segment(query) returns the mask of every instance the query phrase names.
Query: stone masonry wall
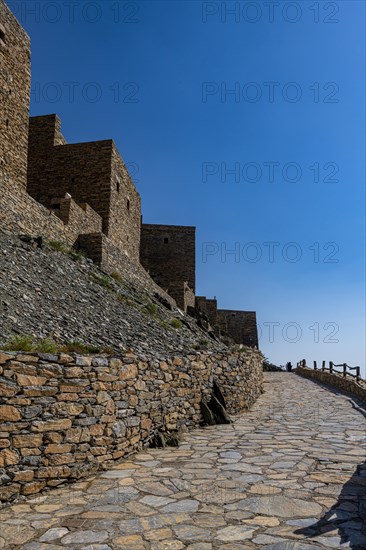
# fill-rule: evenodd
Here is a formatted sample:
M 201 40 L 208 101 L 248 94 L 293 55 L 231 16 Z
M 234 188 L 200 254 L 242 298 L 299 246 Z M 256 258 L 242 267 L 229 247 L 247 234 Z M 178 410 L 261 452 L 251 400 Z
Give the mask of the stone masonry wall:
M 154 281 L 174 298 L 180 308 L 185 310 L 185 300 L 184 283 L 187 283 L 194 295 L 195 293 L 195 227 L 185 226 L 170 226 L 164 225 L 142 224 L 141 231 L 140 260 L 145 269 L 149 272 Z
M 0 353 L 0 467 L 2 471 L 0 497 L 4 502 L 17 496 L 37 493 L 47 486 L 51 487 L 86 476 L 131 452 L 147 445 L 154 430 L 186 430 L 201 423 L 200 403 L 203 396 L 209 398 L 214 381 L 218 382 L 226 399 L 229 413 L 238 413 L 250 407 L 262 391 L 262 355 L 257 351 L 247 349 L 239 354 L 193 352 L 184 357 L 173 357 L 152 359 L 129 352 L 120 358 L 81 356 L 11 353 Z
M 72 199 L 61 198 L 57 200 L 57 202 L 53 204 L 53 212 L 62 220 L 64 224 L 68 226 L 68 232 L 77 235 L 88 231 L 99 232 L 101 233 L 102 229 L 102 218 L 87 204 L 78 204 Z
M 91 228 L 100 227 L 101 221 L 98 224 L 97 214 L 93 212 L 92 216 L 88 209 L 84 210 L 73 201 L 70 204 L 69 221 L 67 226 L 55 213 L 62 216 L 61 210 L 52 212 L 37 202 L 28 195 L 22 187 L 8 183 L 4 177 L 0 181 L 0 185 L 2 192 L 0 203 L 0 227 L 16 234 L 25 233 L 35 236 L 42 235 L 45 239 L 61 241 L 71 246 L 76 242 L 79 234 Z M 66 216 L 66 212 L 62 213 Z
M 56 115 L 30 117 L 28 168 L 28 191 L 31 196 L 48 208 L 52 206 L 53 199 L 69 193 L 77 203 L 86 203 L 103 218 L 103 232 L 134 261 L 139 262 L 141 203 L 140 197 L 133 183 L 117 149 L 112 140 L 98 141 L 85 143 L 67 144 L 61 133 L 61 121 Z M 84 233 L 90 233 L 95 230 L 91 227 Z
M 141 221 L 141 199 L 114 142 L 112 142 L 111 189 L 111 199 L 108 224 L 107 236 L 122 250 L 126 253 L 131 260 L 140 263 L 140 243 Z
M 78 239 L 77 244 L 77 248 L 85 252 L 88 257 L 92 259 L 94 263 L 102 268 L 106 272 L 110 274 L 114 272 L 124 273 L 127 270 L 130 276 L 130 280 L 135 282 L 137 286 L 141 286 L 158 294 L 164 298 L 173 307 L 177 307 L 174 299 L 160 288 L 147 273 L 141 265 L 129 260 L 129 258 L 102 233 L 93 233 L 89 234 L 81 234 Z
M 35 117 L 30 119 L 28 170 L 28 182 L 27 191 L 35 200 L 48 208 L 52 206 L 52 199 L 56 197 L 64 197 L 67 192 L 77 203 L 87 203 L 103 218 L 103 231 L 107 234 L 110 205 L 110 188 L 112 144 L 111 140 L 97 142 L 73 144 L 67 144 L 55 146 L 48 140 L 39 139 L 38 124 L 44 126 L 42 117 Z
M 217 326 L 217 299 L 208 299 L 203 296 L 196 296 L 195 300 L 195 304 L 198 309 L 207 316 L 208 320 L 212 325 Z
M 331 386 L 333 386 L 347 392 L 351 393 L 360 398 L 366 401 L 366 382 L 362 382 L 358 383 L 353 379 L 349 377 L 344 377 L 338 374 L 330 373 L 326 371 L 316 370 L 304 367 L 297 367 L 294 371 L 297 375 L 322 382 Z
M 219 309 L 217 312 L 217 320 L 219 327 L 237 343 L 252 347 L 258 347 L 258 339 L 256 317 L 256 312 L 251 312 Z
M 6 5 L 4 1 L 0 0 L 0 137 L 0 177 L 7 176 L 6 182 L 10 184 L 16 181 L 18 185 L 26 186 L 27 167 L 28 117 L 30 90 L 30 40 L 28 36 Z

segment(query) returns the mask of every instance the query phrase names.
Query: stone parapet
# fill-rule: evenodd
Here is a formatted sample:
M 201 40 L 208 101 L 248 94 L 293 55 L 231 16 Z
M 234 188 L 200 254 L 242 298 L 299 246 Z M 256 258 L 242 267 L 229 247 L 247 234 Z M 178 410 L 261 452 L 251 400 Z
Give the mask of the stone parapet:
M 316 370 L 304 367 L 297 367 L 294 372 L 298 375 L 307 378 L 319 381 L 347 392 L 351 393 L 365 401 L 366 401 L 366 382 L 357 382 L 355 379 L 344 377 L 340 374 L 330 373 L 326 371 Z

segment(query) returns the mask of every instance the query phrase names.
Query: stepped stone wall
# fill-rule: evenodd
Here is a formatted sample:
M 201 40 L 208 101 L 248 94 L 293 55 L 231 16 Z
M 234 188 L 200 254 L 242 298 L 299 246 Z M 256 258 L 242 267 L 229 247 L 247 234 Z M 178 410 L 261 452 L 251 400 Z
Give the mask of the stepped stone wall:
M 358 382 L 354 379 L 348 377 L 344 377 L 340 374 L 330 373 L 326 371 L 316 370 L 304 367 L 297 367 L 294 371 L 297 375 L 322 382 L 326 384 L 342 390 L 351 393 L 365 401 L 366 401 L 366 382 L 364 381 Z
M 218 383 L 226 400 L 228 413 L 236 414 L 250 407 L 262 391 L 262 354 L 248 348 L 241 353 L 193 352 L 185 356 L 150 358 L 129 352 L 119 358 L 38 354 L 0 353 L 0 466 L 2 470 L 0 499 L 6 501 L 18 496 L 37 493 L 46 487 L 53 487 L 88 475 L 131 452 L 146 446 L 155 430 L 186 430 L 201 423 L 200 405 L 202 397 L 210 398 L 214 381 Z
M 55 114 L 30 118 L 27 191 L 38 202 L 51 209 L 59 206 L 59 197 L 64 197 L 67 192 L 79 204 L 88 204 L 102 219 L 102 232 L 134 261 L 139 262 L 141 203 L 140 197 L 133 183 L 114 143 L 110 140 L 71 144 L 67 144 L 61 132 L 61 121 Z M 94 232 L 91 225 L 86 233 Z

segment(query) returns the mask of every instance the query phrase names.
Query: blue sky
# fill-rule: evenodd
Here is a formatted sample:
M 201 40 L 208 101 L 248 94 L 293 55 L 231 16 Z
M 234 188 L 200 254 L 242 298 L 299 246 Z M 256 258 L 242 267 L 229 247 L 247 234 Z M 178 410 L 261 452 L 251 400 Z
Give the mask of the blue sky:
M 114 138 L 142 197 L 145 223 L 197 225 L 197 293 L 217 297 L 221 308 L 256 310 L 261 334 L 260 347 L 269 359 L 279 364 L 304 358 L 364 365 L 365 301 L 364 291 L 365 143 L 365 5 L 363 1 L 317 2 L 275 2 L 272 9 L 264 2 L 141 1 L 137 2 L 95 1 L 61 2 L 7 1 L 32 39 L 32 116 L 56 112 L 62 119 L 64 135 L 69 142 Z

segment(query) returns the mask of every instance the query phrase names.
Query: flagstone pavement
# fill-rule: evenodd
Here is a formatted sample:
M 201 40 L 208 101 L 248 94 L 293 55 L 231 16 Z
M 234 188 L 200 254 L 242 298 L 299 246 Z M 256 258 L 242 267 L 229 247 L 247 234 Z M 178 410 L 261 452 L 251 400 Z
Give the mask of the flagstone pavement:
M 366 549 L 366 414 L 361 404 L 351 398 L 290 373 L 266 373 L 264 393 L 249 412 L 236 417 L 233 424 L 196 429 L 184 435 L 179 448 L 148 449 L 87 480 L 22 501 L 0 511 L 0 548 L 31 550 L 81 549 L 86 550 L 181 550 L 209 550 L 214 549 L 237 550 L 263 548 L 267 550 L 303 550 L 345 548 Z

